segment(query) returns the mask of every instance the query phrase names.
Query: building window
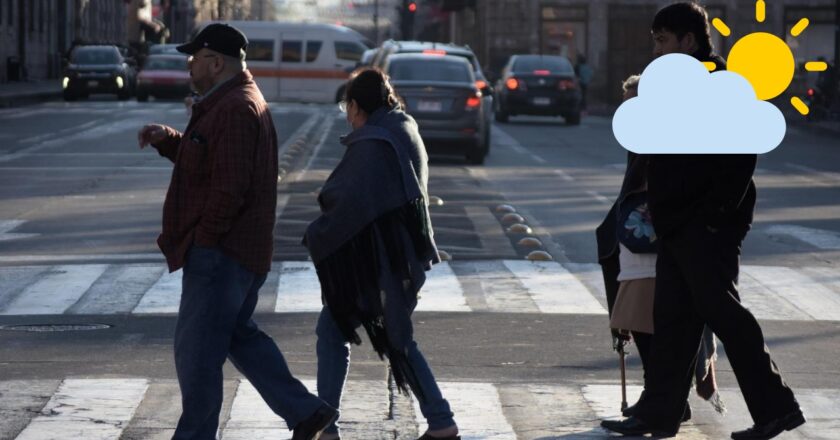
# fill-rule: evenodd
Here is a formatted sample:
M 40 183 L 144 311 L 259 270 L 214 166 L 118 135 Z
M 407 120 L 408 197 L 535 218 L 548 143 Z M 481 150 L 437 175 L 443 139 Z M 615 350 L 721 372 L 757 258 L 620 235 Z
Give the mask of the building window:
M 44 0 L 40 0 L 38 4 L 39 13 L 38 16 L 38 32 L 43 35 L 44 29 L 44 23 L 46 20 L 47 15 L 46 6 Z
M 267 61 L 269 62 L 274 61 L 274 40 L 250 40 L 246 52 L 246 61 Z
M 567 57 L 575 65 L 578 55 L 585 55 L 587 51 L 587 41 L 588 11 L 586 6 L 543 6 L 541 10 L 541 21 L 540 44 L 541 53 L 549 55 L 561 55 Z
M 322 45 L 322 41 L 307 41 L 306 62 L 308 63 L 316 61 L 321 49 Z
M 7 20 L 7 25 L 11 28 L 14 24 L 14 0 L 6 0 L 7 4 L 7 12 L 6 16 Z
M 302 41 L 284 41 L 282 45 L 282 62 L 302 62 Z

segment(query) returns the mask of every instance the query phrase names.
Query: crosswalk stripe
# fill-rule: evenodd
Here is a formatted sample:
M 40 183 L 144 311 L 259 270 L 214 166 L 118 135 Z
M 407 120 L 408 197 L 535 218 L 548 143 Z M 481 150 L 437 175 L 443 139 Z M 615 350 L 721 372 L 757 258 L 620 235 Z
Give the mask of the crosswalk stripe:
M 471 310 L 466 303 L 463 290 L 459 281 L 448 262 L 443 262 L 434 266 L 427 274 L 427 279 L 425 284 L 420 293 L 420 298 L 416 310 L 422 311 L 468 312 Z
M 443 395 L 449 402 L 451 407 L 456 414 L 456 419 L 462 440 L 516 440 L 517 436 L 504 414 L 500 397 L 495 385 L 488 383 L 440 382 L 439 386 Z M 421 412 L 419 404 L 415 398 L 415 415 L 420 432 L 424 432 L 426 428 L 426 421 Z
M 61 314 L 79 300 L 79 299 L 101 275 L 107 269 L 107 265 L 67 265 L 59 266 L 48 272 L 45 276 L 28 287 L 10 304 L 0 314 L 5 315 L 30 315 Z
M 599 268 L 594 264 L 519 261 L 514 259 L 443 262 L 427 273 L 427 281 L 420 293 L 417 312 L 488 312 L 499 313 L 606 314 L 606 300 Z M 100 315 L 130 313 L 137 314 L 176 314 L 179 308 L 182 271 L 169 274 L 164 265 L 149 262 L 124 264 L 88 264 L 41 266 L 0 267 L 0 315 L 83 314 Z M 743 304 L 759 319 L 794 321 L 840 321 L 840 276 L 833 267 L 806 267 L 798 268 L 742 265 L 739 290 Z M 314 267 L 309 261 L 285 261 L 274 265 L 261 294 L 271 300 L 263 299 L 259 310 L 272 313 L 318 313 L 322 308 L 320 286 Z
M 144 378 L 70 379 L 62 380 L 0 380 L 0 437 L 21 440 L 54 440 L 73 438 L 92 440 L 124 438 L 151 440 L 171 437 L 180 413 L 180 396 L 176 380 L 151 380 Z M 439 385 L 443 394 L 449 401 L 463 440 L 487 440 L 549 438 L 604 438 L 609 434 L 597 425 L 600 420 L 620 418 L 620 385 L 614 381 L 583 384 L 456 382 L 442 381 Z M 390 398 L 409 399 L 400 395 L 390 397 L 386 380 L 348 380 L 342 401 L 340 426 L 344 437 L 376 440 L 398 438 L 415 438 L 428 427 L 416 401 L 410 404 L 415 411 L 394 411 L 398 405 Z M 292 434 L 282 419 L 271 411 L 251 384 L 245 379 L 225 381 L 226 393 L 230 392 L 230 412 L 222 411 L 220 439 L 227 440 L 267 438 L 290 439 Z M 738 388 L 724 388 L 719 391 L 729 410 L 725 418 L 716 414 L 710 406 L 691 393 L 693 420 L 682 425 L 679 434 L 680 439 L 714 439 L 727 437 L 731 431 L 743 429 L 753 424 Z M 798 430 L 785 434 L 786 439 L 830 439 L 836 437 L 837 415 L 840 411 L 840 395 L 836 389 L 798 389 L 794 391 L 808 422 Z M 635 403 L 641 391 L 641 385 L 631 384 L 627 386 L 629 404 Z M 302 381 L 314 393 L 315 379 Z
M 519 278 L 528 290 L 532 298 L 542 313 L 607 314 L 606 310 L 592 295 L 589 291 L 573 274 L 556 262 L 505 260 L 504 264 L 511 272 Z
M 748 266 L 744 269 L 753 277 L 760 280 L 764 286 L 780 296 L 787 299 L 798 308 L 816 320 L 835 320 L 840 319 L 840 295 L 833 292 L 818 282 L 814 282 L 812 278 L 797 271 L 784 267 L 756 266 Z
M 271 410 L 250 382 L 243 379 L 239 384 L 233 402 L 229 419 L 221 436 L 222 440 L 249 440 L 261 438 L 291 439 L 292 437 L 285 422 Z
M 156 264 L 147 264 L 143 265 L 113 265 L 97 280 L 77 303 L 67 310 L 67 314 L 116 314 L 129 313 L 139 302 L 151 286 L 154 279 L 160 276 L 166 269 Z
M 322 308 L 320 284 L 313 263 L 309 262 L 288 261 L 280 263 L 280 278 L 278 282 L 276 307 L 274 311 L 278 313 L 291 312 L 319 312 Z
M 64 381 L 38 416 L 18 435 L 17 440 L 61 440 L 71 438 L 91 440 L 111 440 L 119 437 L 132 418 L 136 408 L 140 403 L 148 386 L 147 379 L 69 379 Z
M 133 313 L 140 314 L 168 314 L 177 313 L 179 307 L 181 292 L 183 270 L 179 270 L 171 273 L 166 270 L 155 284 L 150 288 L 136 307 L 134 308 Z

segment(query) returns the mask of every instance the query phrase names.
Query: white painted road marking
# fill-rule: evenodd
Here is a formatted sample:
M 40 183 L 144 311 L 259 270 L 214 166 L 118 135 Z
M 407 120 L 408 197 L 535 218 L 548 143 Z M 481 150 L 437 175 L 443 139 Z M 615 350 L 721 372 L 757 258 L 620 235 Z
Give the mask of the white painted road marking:
M 134 308 L 133 313 L 140 314 L 173 314 L 178 312 L 180 301 L 182 285 L 183 270 L 179 270 L 171 273 L 167 270 L 142 298 L 138 305 Z
M 787 235 L 799 240 L 810 244 L 820 249 L 829 250 L 840 250 L 840 233 L 833 231 L 810 228 L 793 225 L 775 225 L 766 229 L 766 233 L 773 235 Z
M 448 262 L 443 262 L 434 266 L 431 271 L 427 272 L 427 280 L 420 292 L 420 297 L 416 311 L 434 311 L 467 312 L 472 311 L 467 305 L 463 290 L 461 285 Z
M 557 262 L 548 262 L 512 260 L 505 260 L 504 264 L 523 284 L 529 292 L 533 300 L 543 313 L 604 314 L 608 313 L 583 284 L 570 272 Z
M 280 277 L 277 290 L 277 298 L 275 311 L 279 313 L 288 312 L 318 312 L 322 309 L 321 290 L 314 264 L 310 262 L 287 261 L 280 263 Z
M 128 425 L 148 388 L 148 379 L 69 379 L 64 381 L 43 410 L 18 436 L 16 440 L 63 440 L 68 439 L 105 440 L 117 439 Z
M 438 384 L 444 398 L 448 400 L 452 409 L 456 416 L 460 434 L 462 440 L 517 440 L 516 434 L 504 415 L 499 394 L 495 386 L 489 383 L 443 382 Z M 426 421 L 421 412 L 419 404 L 415 398 L 415 416 L 417 420 L 419 434 L 427 429 Z
M 62 314 L 80 299 L 91 286 L 102 274 L 107 269 L 108 265 L 69 265 L 67 266 L 59 266 L 47 272 L 45 276 L 28 287 L 10 304 L 0 314 L 5 315 L 31 315 Z

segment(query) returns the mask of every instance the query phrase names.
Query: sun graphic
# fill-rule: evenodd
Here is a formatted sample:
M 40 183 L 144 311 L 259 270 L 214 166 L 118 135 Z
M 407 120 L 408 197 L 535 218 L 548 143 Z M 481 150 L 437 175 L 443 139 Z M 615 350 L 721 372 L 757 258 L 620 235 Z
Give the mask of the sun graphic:
M 751 83 L 758 99 L 766 101 L 775 98 L 785 91 L 793 80 L 795 69 L 795 61 L 792 51 L 782 39 L 769 33 L 761 32 L 753 32 L 739 39 L 733 46 L 727 58 L 727 69 L 743 76 Z M 719 18 L 713 18 L 712 26 L 726 38 L 731 34 L 729 27 Z M 757 0 L 755 10 L 756 20 L 760 23 L 765 21 L 766 9 L 765 1 Z M 810 21 L 806 18 L 802 18 L 791 30 L 791 36 L 798 37 L 808 26 Z M 806 62 L 805 67 L 806 71 L 817 72 L 826 70 L 828 66 L 826 62 Z M 806 115 L 810 112 L 808 107 L 799 97 L 792 97 L 791 103 L 802 115 Z M 715 68 L 715 64 L 711 62 L 705 62 L 706 67 L 712 72 Z

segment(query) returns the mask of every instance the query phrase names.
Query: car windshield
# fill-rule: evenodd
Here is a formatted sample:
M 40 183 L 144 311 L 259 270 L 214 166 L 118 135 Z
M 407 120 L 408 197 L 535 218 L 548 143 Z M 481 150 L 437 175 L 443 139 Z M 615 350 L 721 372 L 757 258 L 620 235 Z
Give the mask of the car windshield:
M 467 64 L 450 60 L 431 57 L 426 58 L 415 58 L 394 60 L 390 64 L 388 73 L 393 80 L 398 81 L 430 81 L 453 82 L 472 82 L 470 67 Z
M 535 56 L 517 58 L 513 66 L 513 72 L 531 72 L 539 70 L 547 70 L 555 74 L 572 74 L 574 71 L 570 62 L 565 58 L 553 56 L 545 56 L 543 57 Z
M 179 58 L 159 58 L 151 57 L 146 61 L 145 70 L 170 70 L 185 71 L 187 68 L 187 57 Z
M 82 48 L 75 50 L 72 59 L 73 64 L 105 65 L 117 64 L 120 62 L 120 58 L 116 49 L 100 48 Z

